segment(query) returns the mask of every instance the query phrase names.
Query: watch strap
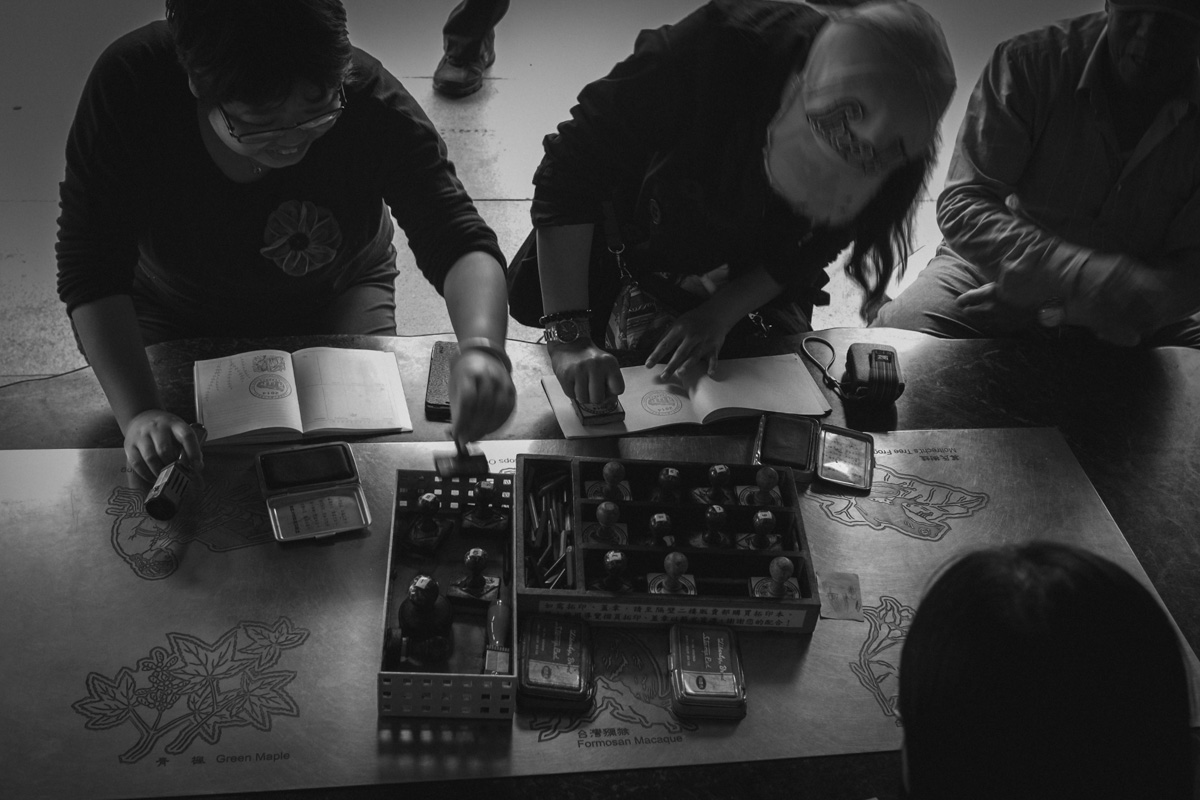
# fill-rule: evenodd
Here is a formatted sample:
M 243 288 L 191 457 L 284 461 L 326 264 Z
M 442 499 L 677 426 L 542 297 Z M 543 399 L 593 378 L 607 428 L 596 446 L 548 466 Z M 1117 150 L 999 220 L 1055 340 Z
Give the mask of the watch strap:
M 565 318 L 546 321 L 543 327 L 547 344 L 556 343 L 571 344 L 583 339 L 590 340 L 590 321 L 588 317 L 582 316 L 573 316 Z

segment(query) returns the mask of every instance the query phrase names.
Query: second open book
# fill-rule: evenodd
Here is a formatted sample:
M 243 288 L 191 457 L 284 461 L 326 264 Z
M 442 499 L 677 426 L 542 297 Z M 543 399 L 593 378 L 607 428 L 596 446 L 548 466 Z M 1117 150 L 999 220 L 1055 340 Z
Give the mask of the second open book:
M 621 370 L 626 388 L 620 399 L 625 411 L 624 422 L 585 426 L 553 374 L 541 378 L 543 387 L 566 438 L 612 436 L 681 424 L 706 424 L 727 418 L 756 415 L 765 412 L 819 416 L 829 412 L 831 407 L 796 353 L 781 355 L 719 361 L 715 375 L 710 378 L 702 368 L 692 367 L 669 379 L 660 378 L 664 366 L 625 368 Z

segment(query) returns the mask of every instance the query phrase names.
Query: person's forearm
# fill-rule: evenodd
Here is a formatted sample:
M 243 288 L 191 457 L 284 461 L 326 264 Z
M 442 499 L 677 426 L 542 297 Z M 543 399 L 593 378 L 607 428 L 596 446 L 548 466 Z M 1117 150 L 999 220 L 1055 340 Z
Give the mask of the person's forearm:
M 763 267 L 756 267 L 749 272 L 736 278 L 709 298 L 705 303 L 715 309 L 722 324 L 731 329 L 738 320 L 779 296 L 783 288 Z
M 947 245 L 959 256 L 974 265 L 990 280 L 996 280 L 1002 271 L 1019 264 L 1037 263 L 1049 268 L 1063 266 L 1070 255 L 1058 252 L 1063 240 L 1058 236 L 1019 216 L 1000 198 L 990 195 L 987 187 L 960 186 L 947 188 L 938 202 L 937 220 Z
M 71 317 L 84 348 L 89 362 L 95 372 L 121 430 L 125 431 L 130 421 L 139 413 L 162 405 L 157 386 L 147 358 L 132 301 L 128 295 L 113 295 L 78 306 L 73 310 Z
M 1058 237 L 1016 214 L 1007 202 L 1018 190 L 1034 156 L 1039 134 L 1029 121 L 1035 119 L 1040 75 L 1029 75 L 1024 60 L 1013 55 L 1007 46 L 999 49 L 988 62 L 971 95 L 948 170 L 944 188 L 937 199 L 937 222 L 949 248 L 981 271 L 986 281 L 998 281 L 1001 272 L 1018 263 L 1044 263 L 1052 254 Z
M 1086 260 L 1089 249 L 1078 246 L 1018 216 L 986 188 L 960 185 L 947 189 L 939 200 L 938 219 L 947 246 L 959 257 L 972 264 L 983 277 L 983 283 L 996 283 L 1003 291 L 1002 297 L 1005 302 L 1021 308 L 1035 308 L 1054 299 L 1069 299 L 1078 283 L 1080 266 Z
M 1063 298 L 1069 308 L 1073 302 L 1088 301 L 1103 303 L 1102 307 L 1140 329 L 1145 334 L 1200 313 L 1200 267 L 1195 257 L 1182 256 L 1150 263 L 1126 255 L 1091 251 L 1079 248 L 1080 265 L 1073 290 Z
M 476 251 L 464 255 L 455 262 L 444 281 L 443 294 L 454 332 L 459 340 L 482 337 L 503 345 L 507 331 L 507 290 L 503 270 L 491 255 Z
M 591 244 L 595 225 L 590 223 L 564 226 L 537 228 L 537 246 L 539 271 L 544 313 L 549 314 L 564 311 L 589 309 L 589 279 Z

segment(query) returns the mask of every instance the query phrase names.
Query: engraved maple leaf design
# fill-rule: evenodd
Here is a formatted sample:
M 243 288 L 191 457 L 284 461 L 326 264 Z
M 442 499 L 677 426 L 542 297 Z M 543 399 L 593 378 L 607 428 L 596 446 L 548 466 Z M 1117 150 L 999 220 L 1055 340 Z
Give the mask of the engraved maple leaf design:
M 257 730 L 270 731 L 272 714 L 279 714 L 287 716 L 297 716 L 299 712 L 296 702 L 285 689 L 295 676 L 294 672 L 286 671 L 261 674 L 243 673 L 241 690 L 235 712 L 246 717 Z
M 136 682 L 129 668 L 123 668 L 111 679 L 97 673 L 90 673 L 86 680 L 88 697 L 76 702 L 72 707 L 79 713 L 87 717 L 85 728 L 92 730 L 103 730 L 123 724 L 136 704 Z
M 238 657 L 236 653 L 236 642 L 237 628 L 227 631 L 216 643 L 210 645 L 197 637 L 180 633 L 170 633 L 166 635 L 173 649 L 180 657 L 182 664 L 175 671 L 176 676 L 188 683 L 192 689 L 207 683 L 234 676 L 251 665 L 248 659 Z
M 240 651 L 256 658 L 255 668 L 259 670 L 270 669 L 279 659 L 282 651 L 299 646 L 308 637 L 308 632 L 294 627 L 289 619 L 283 617 L 272 627 L 256 624 L 247 625 L 243 630 L 250 642 Z
M 86 718 L 85 729 L 102 731 L 131 723 L 139 736 L 135 744 L 118 757 L 122 763 L 134 763 L 147 755 L 168 735 L 174 735 L 162 750 L 173 755 L 183 753 L 198 738 L 217 745 L 225 728 L 250 726 L 268 732 L 276 716 L 299 716 L 300 708 L 287 689 L 297 675 L 295 671 L 273 669 L 285 651 L 301 646 L 311 634 L 283 616 L 271 624 L 247 620 L 226 631 L 212 643 L 194 635 L 177 632 L 167 633 L 168 648 L 153 647 L 148 656 L 136 660 L 137 670 L 123 667 L 111 678 L 93 671 L 85 679 L 88 695 L 72 704 L 72 709 Z M 139 675 L 144 675 L 147 686 L 139 686 Z

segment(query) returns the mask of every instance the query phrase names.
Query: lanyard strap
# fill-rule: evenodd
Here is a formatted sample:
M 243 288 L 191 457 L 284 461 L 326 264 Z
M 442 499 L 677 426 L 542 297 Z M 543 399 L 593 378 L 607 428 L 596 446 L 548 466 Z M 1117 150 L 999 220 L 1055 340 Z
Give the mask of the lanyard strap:
M 832 344 L 822 337 L 812 335 L 803 338 L 801 344 L 802 354 L 816 365 L 820 370 L 823 382 L 836 394 L 845 400 L 846 396 L 840 382 L 833 377 L 829 371 L 834 361 L 836 352 Z M 830 357 L 827 364 L 819 360 L 809 349 L 809 342 L 819 343 L 829 348 L 830 352 Z

